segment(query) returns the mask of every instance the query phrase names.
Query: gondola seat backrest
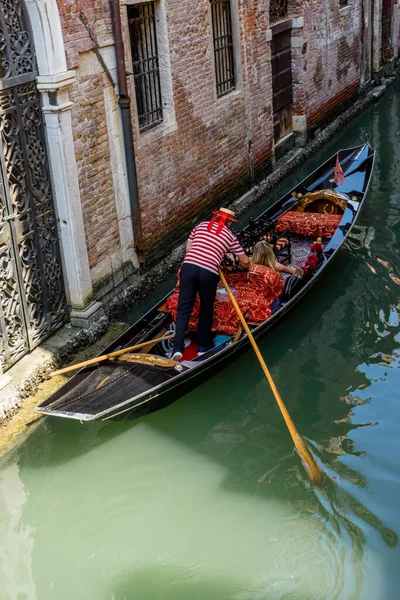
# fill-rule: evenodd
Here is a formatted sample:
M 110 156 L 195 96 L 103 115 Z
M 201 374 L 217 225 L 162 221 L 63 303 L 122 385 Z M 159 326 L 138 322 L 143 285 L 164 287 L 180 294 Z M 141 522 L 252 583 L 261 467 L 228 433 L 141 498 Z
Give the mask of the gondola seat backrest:
M 322 189 L 307 193 L 303 195 L 299 195 L 300 200 L 295 210 L 298 212 L 308 212 L 331 215 L 334 214 L 343 214 L 347 204 L 348 198 L 346 195 L 330 189 Z
M 317 237 L 328 238 L 332 237 L 338 226 L 343 215 L 337 214 L 325 214 L 305 212 L 288 211 L 277 219 L 277 231 L 289 230 L 293 233 L 304 235 L 311 237 Z

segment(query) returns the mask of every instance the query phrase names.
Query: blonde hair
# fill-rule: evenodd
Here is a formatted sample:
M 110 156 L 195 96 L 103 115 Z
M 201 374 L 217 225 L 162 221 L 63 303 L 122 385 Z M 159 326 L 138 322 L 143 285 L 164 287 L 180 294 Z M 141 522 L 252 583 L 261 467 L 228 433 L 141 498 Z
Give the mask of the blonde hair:
M 271 246 L 267 242 L 263 241 L 258 241 L 255 245 L 253 249 L 253 253 L 251 262 L 254 264 L 259 264 L 270 268 L 276 270 L 275 266 L 276 260 L 274 253 Z

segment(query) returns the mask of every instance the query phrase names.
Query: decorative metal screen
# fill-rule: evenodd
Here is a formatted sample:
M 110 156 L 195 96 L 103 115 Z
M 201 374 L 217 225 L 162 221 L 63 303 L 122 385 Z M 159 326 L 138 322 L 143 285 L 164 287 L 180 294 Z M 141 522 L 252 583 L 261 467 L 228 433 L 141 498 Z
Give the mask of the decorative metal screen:
M 213 34 L 214 52 L 217 93 L 217 97 L 220 97 L 235 89 L 236 80 L 233 47 L 231 8 L 230 0 L 210 0 L 211 5 Z
M 163 121 L 162 102 L 156 32 L 154 2 L 146 2 L 146 3 L 127 6 L 132 57 L 139 128 L 142 131 L 152 127 Z
M 24 354 L 35 347 L 66 318 L 66 307 L 58 247 L 57 234 L 44 138 L 40 101 L 35 82 L 37 73 L 33 45 L 23 10 L 21 0 L 0 0 L 0 364 L 4 369 L 17 361 Z
M 339 5 L 340 7 L 344 7 L 348 5 L 348 0 L 339 0 Z

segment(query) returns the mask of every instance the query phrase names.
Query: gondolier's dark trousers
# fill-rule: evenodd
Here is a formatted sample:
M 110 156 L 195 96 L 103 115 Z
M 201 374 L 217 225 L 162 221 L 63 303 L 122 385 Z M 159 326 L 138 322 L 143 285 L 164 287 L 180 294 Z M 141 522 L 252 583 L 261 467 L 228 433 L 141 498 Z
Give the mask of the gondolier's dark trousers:
M 214 303 L 219 276 L 206 269 L 190 263 L 184 263 L 180 273 L 180 280 L 178 306 L 178 310 L 176 322 L 176 332 L 173 347 L 173 351 L 183 352 L 184 348 L 184 339 L 190 316 L 192 310 L 195 302 L 197 292 L 199 293 L 200 301 L 200 308 L 198 330 L 198 345 L 205 347 L 213 345 L 213 338 L 211 330 L 213 318 Z

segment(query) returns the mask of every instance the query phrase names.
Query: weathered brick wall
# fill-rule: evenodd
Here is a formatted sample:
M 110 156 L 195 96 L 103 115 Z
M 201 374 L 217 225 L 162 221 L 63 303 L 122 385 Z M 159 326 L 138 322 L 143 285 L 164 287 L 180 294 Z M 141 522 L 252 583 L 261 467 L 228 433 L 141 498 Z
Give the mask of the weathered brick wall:
M 97 37 L 101 46 L 107 39 L 112 40 L 112 28 L 111 17 L 108 0 L 57 0 L 62 27 L 67 60 L 68 68 L 73 69 L 79 68 L 79 54 L 90 50 L 93 45 L 83 24 L 79 15 L 82 10 Z
M 153 261 L 164 254 L 186 235 L 192 224 L 218 204 L 227 204 L 269 171 L 273 134 L 272 113 L 271 46 L 266 36 L 269 25 L 269 0 L 237 0 L 237 14 L 233 13 L 236 49 L 240 66 L 236 90 L 220 99 L 216 98 L 210 9 L 209 0 L 168 0 L 166 18 L 175 125 L 159 136 L 156 129 L 139 135 L 136 119 L 133 82 L 130 78 L 135 146 L 143 235 L 148 257 Z M 86 237 L 92 273 L 101 273 L 97 266 L 111 254 L 117 252 L 120 244 L 110 163 L 103 90 L 109 84 L 104 74 L 82 68 L 83 57 L 91 53 L 92 43 L 78 15 L 82 9 L 103 48 L 112 45 L 112 31 L 108 0 L 59 0 L 68 67 L 77 70 L 77 81 L 72 90 L 74 135 L 79 172 L 79 182 L 84 209 Z M 304 54 L 299 43 L 293 51 L 294 114 L 306 117 L 308 129 L 316 128 L 337 104 L 344 101 L 357 91 L 360 79 L 361 45 L 361 0 L 353 0 L 348 15 L 342 17 L 336 0 L 292 0 L 287 4 L 292 16 L 304 16 L 304 28 L 292 33 L 308 45 Z M 127 34 L 126 7 L 121 6 L 125 36 L 127 65 L 129 69 L 129 38 Z
M 170 232 L 172 246 L 197 219 L 202 206 L 230 202 L 269 170 L 272 138 L 270 60 L 270 49 L 265 35 L 268 24 L 268 3 L 264 0 L 238 1 L 236 50 L 240 55 L 239 85 L 235 92 L 217 101 L 215 90 L 211 23 L 209 0 L 168 1 L 167 21 L 176 130 L 168 135 L 140 147 L 141 140 L 136 127 L 134 133 L 144 241 L 147 246 L 155 249 L 155 256 L 165 251 L 160 245 L 166 232 Z M 59 0 L 68 67 L 77 71 L 77 81 L 72 89 L 74 134 L 79 172 L 79 182 L 84 211 L 86 237 L 91 267 L 95 267 L 105 254 L 116 251 L 119 242 L 110 172 L 102 94 L 105 78 L 82 71 L 80 57 L 91 51 L 92 43 L 79 17 L 79 12 L 83 11 L 101 46 L 107 45 L 112 36 L 108 1 Z M 125 51 L 129 59 L 129 42 Z
M 205 204 L 227 203 L 244 190 L 268 167 L 271 150 L 271 99 L 270 50 L 265 38 L 268 26 L 267 3 L 262 0 L 252 2 L 239 2 L 240 70 L 238 89 L 222 98 L 216 99 L 213 59 L 212 32 L 208 0 L 173 0 L 168 3 L 168 31 L 176 126 L 175 131 L 151 144 L 147 144 L 136 152 L 144 240 L 147 247 L 153 248 L 166 231 L 176 231 L 175 237 L 180 235 L 180 223 L 186 232 L 188 226 L 199 218 L 199 209 Z M 136 146 L 139 137 L 136 130 Z
M 104 82 L 103 75 L 85 75 L 81 77 L 78 69 L 78 77 L 70 96 L 74 104 L 72 112 L 72 119 L 77 163 L 89 261 L 91 269 L 102 260 L 107 258 L 111 252 L 118 250 L 120 243 L 116 216 L 112 176 L 111 171 L 107 130 L 105 117 L 104 94 Z
M 307 115 L 307 126 L 309 130 L 316 127 L 322 121 L 336 108 L 356 93 L 360 83 L 362 59 L 361 34 L 362 28 L 361 0 L 355 0 L 350 3 L 349 9 L 339 10 L 339 1 L 323 0 L 310 0 L 306 3 L 298 2 L 299 14 L 304 16 L 303 41 L 308 45 L 305 54 L 297 54 L 296 73 L 296 79 L 300 84 L 297 97 L 296 111 Z

